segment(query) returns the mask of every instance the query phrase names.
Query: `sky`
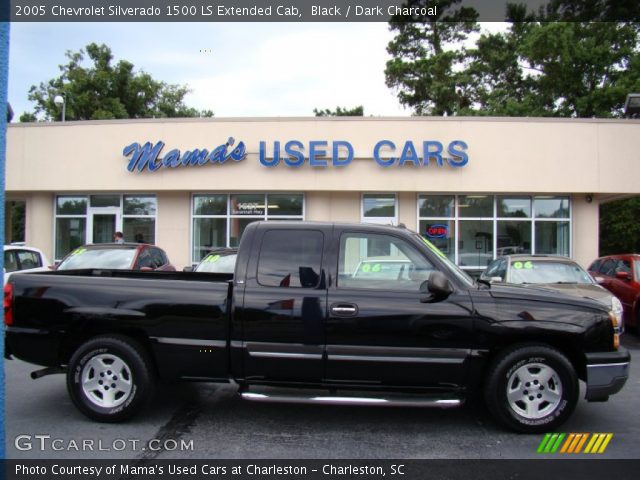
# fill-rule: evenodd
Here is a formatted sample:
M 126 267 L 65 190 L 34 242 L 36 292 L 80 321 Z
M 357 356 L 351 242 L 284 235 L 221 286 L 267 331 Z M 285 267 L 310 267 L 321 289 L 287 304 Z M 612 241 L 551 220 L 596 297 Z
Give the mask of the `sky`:
M 372 23 L 116 23 L 12 23 L 10 29 L 9 100 L 15 113 L 14 123 L 24 111 L 32 111 L 34 106 L 27 98 L 29 88 L 59 75 L 58 65 L 66 63 L 65 51 L 77 51 L 92 42 L 103 43 L 111 48 L 115 61 L 125 59 L 133 63 L 137 71 L 144 70 L 157 80 L 189 86 L 192 92 L 185 97 L 185 103 L 193 108 L 213 110 L 216 117 L 276 116 L 313 116 L 313 109 L 364 106 L 365 115 L 384 116 L 406 116 L 411 114 L 399 104 L 395 92 L 386 86 L 384 76 L 385 63 L 389 58 L 385 48 L 393 36 L 385 22 Z

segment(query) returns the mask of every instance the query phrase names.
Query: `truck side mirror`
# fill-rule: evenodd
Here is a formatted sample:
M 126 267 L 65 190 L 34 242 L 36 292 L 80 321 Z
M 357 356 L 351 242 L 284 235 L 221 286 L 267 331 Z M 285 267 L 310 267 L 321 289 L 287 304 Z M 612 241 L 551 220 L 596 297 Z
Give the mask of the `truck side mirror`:
M 192 272 L 194 271 L 194 267 L 192 266 L 186 266 L 183 268 L 183 272 Z
M 420 286 L 420 292 L 424 295 L 420 298 L 421 303 L 429 303 L 445 299 L 454 291 L 447 277 L 441 271 L 435 271 L 430 274 L 429 279 L 423 282 Z
M 490 283 L 501 283 L 503 282 L 503 278 L 500 276 L 493 276 L 489 278 Z

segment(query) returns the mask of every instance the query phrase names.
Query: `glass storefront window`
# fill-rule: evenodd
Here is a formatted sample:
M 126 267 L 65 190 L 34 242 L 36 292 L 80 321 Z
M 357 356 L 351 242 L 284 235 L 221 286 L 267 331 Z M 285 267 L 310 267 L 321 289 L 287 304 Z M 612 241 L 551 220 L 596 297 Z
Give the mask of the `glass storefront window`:
M 154 244 L 155 242 L 155 218 L 127 217 L 123 217 L 123 233 L 125 242 L 145 243 Z
M 433 196 L 420 196 L 418 200 L 419 217 L 454 217 L 454 195 L 435 195 Z
M 363 217 L 368 218 L 395 218 L 396 214 L 396 199 L 394 194 L 363 194 Z
M 299 216 L 303 215 L 303 194 L 268 194 L 267 196 L 268 204 L 268 215 L 273 216 L 294 215 Z
M 144 196 L 140 195 L 138 196 L 124 196 L 124 207 L 123 211 L 124 215 L 151 216 L 156 216 L 157 200 L 155 196 Z
M 538 254 L 552 254 L 566 256 L 570 256 L 569 226 L 569 222 L 543 221 L 535 223 L 535 252 Z
M 447 256 L 450 260 L 455 261 L 455 240 L 456 236 L 455 227 L 455 220 L 444 221 L 420 220 L 419 225 L 419 233 L 426 238 Z
M 90 195 L 90 207 L 120 207 L 121 195 Z
M 193 196 L 193 224 L 192 262 L 198 262 L 213 248 L 238 246 L 245 228 L 252 222 L 263 220 L 304 220 L 304 195 L 299 193 L 275 193 L 271 194 L 257 193 L 241 194 L 199 194 Z
M 240 195 L 231 195 L 230 203 L 231 207 L 230 211 L 231 215 L 254 216 L 264 216 L 266 211 L 265 204 L 265 194 L 242 194 Z
M 460 217 L 493 217 L 493 196 L 483 195 L 467 195 L 467 196 L 458 196 L 458 212 Z
M 485 268 L 493 258 L 493 221 L 489 220 L 460 220 L 459 225 L 458 256 L 458 264 L 461 266 L 480 267 Z
M 193 211 L 195 215 L 227 215 L 227 195 L 197 195 L 193 197 L 194 205 Z
M 534 199 L 535 218 L 569 218 L 569 201 L 568 197 L 538 197 Z
M 56 200 L 56 215 L 85 215 L 87 210 L 87 198 L 78 196 L 58 196 Z
M 198 262 L 208 253 L 213 249 L 217 247 L 225 247 L 227 244 L 226 238 L 227 218 L 193 218 L 193 235 L 194 239 L 193 256 L 193 261 Z
M 531 217 L 531 201 L 530 197 L 503 197 L 499 196 L 497 199 L 497 216 L 502 218 L 506 217 L 527 218 Z
M 499 220 L 497 223 L 497 245 L 496 256 L 499 257 L 504 255 L 521 254 L 527 254 L 531 253 L 531 221 L 503 221 Z
M 419 233 L 441 249 L 448 257 L 473 275 L 478 274 L 493 258 L 513 254 L 547 254 L 570 255 L 571 236 L 570 219 L 570 198 L 566 196 L 490 195 L 435 195 L 422 194 L 417 199 Z
M 59 260 L 74 249 L 84 244 L 86 236 L 86 218 L 63 218 L 56 218 L 56 228 L 55 257 Z
M 109 194 L 89 194 L 82 196 L 61 195 L 56 197 L 55 240 L 55 259 L 59 260 L 75 248 L 86 243 L 112 243 L 115 230 L 123 231 L 125 242 L 155 243 L 155 234 L 157 203 L 157 196 L 150 194 L 131 195 Z M 64 231 L 70 229 L 69 233 Z

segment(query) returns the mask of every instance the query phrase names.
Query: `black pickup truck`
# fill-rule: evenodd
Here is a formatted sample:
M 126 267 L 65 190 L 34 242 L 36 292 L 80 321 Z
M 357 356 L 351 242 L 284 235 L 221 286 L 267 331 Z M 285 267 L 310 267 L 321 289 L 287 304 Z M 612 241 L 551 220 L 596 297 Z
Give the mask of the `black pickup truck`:
M 619 346 L 619 320 L 600 303 L 541 289 L 474 282 L 422 236 L 403 227 L 302 222 L 258 222 L 250 224 L 242 237 L 234 275 L 181 272 L 133 272 L 94 269 L 14 275 L 4 290 L 6 354 L 47 368 L 32 373 L 33 379 L 51 373 L 65 373 L 69 394 L 80 411 L 98 421 L 114 422 L 131 418 L 168 381 L 236 382 L 242 397 L 252 401 L 447 407 L 460 406 L 473 390 L 482 390 L 489 409 L 500 423 L 514 430 L 531 433 L 551 430 L 566 420 L 577 404 L 580 380 L 586 381 L 586 400 L 603 401 L 622 388 L 628 376 L 630 355 Z

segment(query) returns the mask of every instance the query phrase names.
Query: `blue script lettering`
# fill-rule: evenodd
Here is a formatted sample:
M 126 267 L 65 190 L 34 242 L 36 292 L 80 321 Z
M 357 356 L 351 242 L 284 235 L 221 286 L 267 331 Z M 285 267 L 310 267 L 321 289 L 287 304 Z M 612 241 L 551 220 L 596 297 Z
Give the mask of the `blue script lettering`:
M 141 172 L 146 168 L 152 172 L 164 167 L 169 168 L 201 166 L 208 164 L 221 164 L 230 159 L 236 161 L 244 160 L 247 156 L 245 144 L 241 141 L 230 152 L 229 150 L 235 143 L 234 137 L 229 137 L 226 144 L 218 146 L 210 152 L 206 149 L 195 149 L 185 151 L 182 157 L 179 149 L 174 149 L 166 153 L 163 159 L 158 156 L 166 144 L 160 140 L 154 145 L 147 141 L 142 147 L 139 143 L 135 142 L 123 148 L 123 155 L 130 158 L 127 168 L 129 172 L 137 171 Z

